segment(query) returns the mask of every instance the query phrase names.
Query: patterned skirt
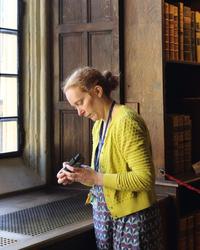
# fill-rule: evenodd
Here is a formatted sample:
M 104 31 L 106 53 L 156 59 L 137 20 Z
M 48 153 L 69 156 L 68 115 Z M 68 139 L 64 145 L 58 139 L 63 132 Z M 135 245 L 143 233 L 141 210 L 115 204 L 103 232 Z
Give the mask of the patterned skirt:
M 103 250 L 163 250 L 162 239 L 161 227 L 161 223 L 159 211 L 157 204 L 155 204 L 149 208 L 140 211 L 127 216 L 122 217 L 117 219 L 112 218 L 108 209 L 106 205 L 102 187 L 96 186 L 92 191 L 94 199 L 92 203 L 93 207 L 93 218 L 97 248 Z

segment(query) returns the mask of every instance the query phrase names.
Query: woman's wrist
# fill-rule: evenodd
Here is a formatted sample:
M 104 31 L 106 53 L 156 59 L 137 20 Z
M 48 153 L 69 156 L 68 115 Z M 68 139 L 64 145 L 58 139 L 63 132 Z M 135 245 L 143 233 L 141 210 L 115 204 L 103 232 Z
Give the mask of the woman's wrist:
M 98 185 L 102 186 L 103 184 L 103 174 L 101 173 L 97 173 L 96 178 L 97 176 L 96 181 L 96 185 Z

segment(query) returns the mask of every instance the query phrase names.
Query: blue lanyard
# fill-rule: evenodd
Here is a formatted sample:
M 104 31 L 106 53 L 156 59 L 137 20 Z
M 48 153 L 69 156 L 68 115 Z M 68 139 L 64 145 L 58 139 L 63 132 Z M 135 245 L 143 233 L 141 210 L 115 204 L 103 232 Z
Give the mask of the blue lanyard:
M 115 101 L 113 101 L 110 108 L 105 128 L 104 133 L 103 132 L 103 121 L 102 121 L 100 130 L 99 135 L 99 141 L 95 151 L 95 155 L 94 162 L 95 170 L 98 171 L 99 167 L 99 160 L 102 148 L 104 143 L 105 137 L 107 130 L 109 122 L 111 118 L 112 113 L 114 105 L 115 105 Z

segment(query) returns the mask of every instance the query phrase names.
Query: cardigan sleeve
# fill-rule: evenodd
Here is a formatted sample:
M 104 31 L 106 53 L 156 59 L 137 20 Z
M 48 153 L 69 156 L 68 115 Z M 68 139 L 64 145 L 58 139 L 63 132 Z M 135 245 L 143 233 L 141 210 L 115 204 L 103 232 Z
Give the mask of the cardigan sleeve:
M 103 181 L 103 185 L 107 187 L 119 190 L 124 190 L 139 191 L 150 190 L 154 182 L 154 169 L 152 159 L 150 139 L 146 126 L 143 120 L 139 118 L 134 119 L 134 116 L 128 116 L 123 119 L 121 119 L 117 122 L 114 135 L 116 144 L 120 152 L 126 163 L 127 167 L 127 171 L 119 172 L 115 174 L 104 174 Z

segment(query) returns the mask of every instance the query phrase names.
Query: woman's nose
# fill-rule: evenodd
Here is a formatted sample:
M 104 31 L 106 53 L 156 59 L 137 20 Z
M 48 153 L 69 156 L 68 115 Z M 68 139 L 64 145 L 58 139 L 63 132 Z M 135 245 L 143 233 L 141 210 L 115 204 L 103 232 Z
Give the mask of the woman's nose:
M 79 116 L 83 116 L 84 115 L 84 111 L 82 109 L 78 108 L 77 107 L 78 114 Z

